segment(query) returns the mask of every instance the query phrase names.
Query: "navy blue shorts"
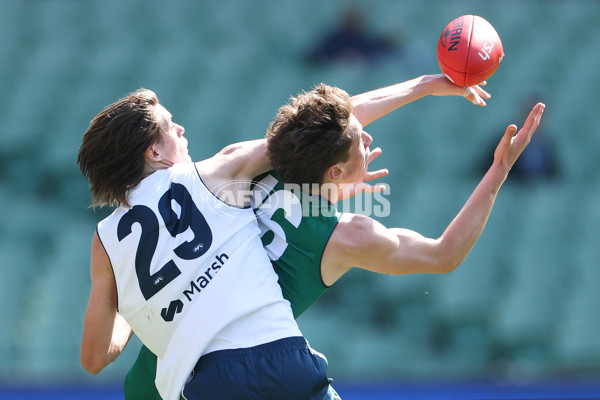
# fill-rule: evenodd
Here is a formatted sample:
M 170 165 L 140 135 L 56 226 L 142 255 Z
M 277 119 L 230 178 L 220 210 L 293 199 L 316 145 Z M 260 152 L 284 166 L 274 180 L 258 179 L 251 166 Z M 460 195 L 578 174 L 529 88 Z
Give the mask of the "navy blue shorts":
M 303 337 L 290 337 L 250 348 L 216 351 L 201 357 L 194 369 L 192 378 L 185 386 L 182 394 L 185 399 L 196 400 L 231 400 L 235 399 L 262 400 L 317 400 L 338 399 L 337 395 L 330 385 L 331 380 L 327 376 L 327 362 L 324 357 L 310 348 Z

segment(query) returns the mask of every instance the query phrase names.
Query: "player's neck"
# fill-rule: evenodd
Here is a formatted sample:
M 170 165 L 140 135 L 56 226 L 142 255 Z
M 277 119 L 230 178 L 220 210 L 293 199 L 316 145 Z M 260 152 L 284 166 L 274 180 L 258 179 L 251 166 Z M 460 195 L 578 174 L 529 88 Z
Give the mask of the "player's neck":
M 326 199 L 330 202 L 334 204 L 341 198 L 341 189 L 338 181 L 331 181 L 333 180 L 325 178 L 323 183 L 319 185 L 319 193 L 311 193 L 313 194 L 317 194 Z

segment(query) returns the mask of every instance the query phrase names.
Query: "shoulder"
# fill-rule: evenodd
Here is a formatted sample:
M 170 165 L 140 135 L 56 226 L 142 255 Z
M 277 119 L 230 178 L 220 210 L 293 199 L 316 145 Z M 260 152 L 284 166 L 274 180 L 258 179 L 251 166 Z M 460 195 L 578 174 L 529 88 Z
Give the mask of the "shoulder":
M 92 252 L 105 253 L 105 250 L 97 231 L 95 231 L 92 240 Z
M 382 239 L 391 238 L 387 228 L 379 222 L 365 215 L 348 213 L 343 213 L 340 218 L 337 226 L 334 232 L 335 237 L 339 243 L 348 248 L 367 248 L 380 243 Z
M 107 253 L 103 244 L 99 236 L 97 230 L 93 237 L 91 247 L 91 259 L 90 266 L 91 270 L 92 278 L 100 279 L 113 278 L 112 266 Z
M 373 255 L 383 251 L 390 250 L 397 247 L 397 236 L 392 233 L 382 224 L 370 217 L 358 214 L 346 213 L 342 214 L 336 227 L 334 230 L 327 248 L 330 253 L 335 255 L 334 260 L 345 264 L 348 268 L 363 265 L 366 260 Z

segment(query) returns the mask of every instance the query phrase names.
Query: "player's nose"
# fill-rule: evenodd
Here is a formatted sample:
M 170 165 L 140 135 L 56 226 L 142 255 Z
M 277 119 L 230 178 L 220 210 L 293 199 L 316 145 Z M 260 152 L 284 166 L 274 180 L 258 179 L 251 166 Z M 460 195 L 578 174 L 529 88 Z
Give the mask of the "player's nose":
M 363 142 L 365 146 L 365 148 L 369 146 L 373 141 L 373 139 L 371 135 L 364 131 L 363 132 Z

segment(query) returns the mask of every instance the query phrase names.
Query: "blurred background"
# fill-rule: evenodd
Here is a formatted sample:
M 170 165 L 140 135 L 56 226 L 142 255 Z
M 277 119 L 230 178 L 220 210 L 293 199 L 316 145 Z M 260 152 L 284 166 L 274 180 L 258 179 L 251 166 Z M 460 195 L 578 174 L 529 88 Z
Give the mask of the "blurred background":
M 502 39 L 506 57 L 486 88 L 493 96 L 484 109 L 459 98 L 424 98 L 393 113 L 366 128 L 385 151 L 373 168 L 389 168 L 391 215 L 380 219 L 385 225 L 409 228 L 437 238 L 460 209 L 490 163 L 492 151 L 509 122 L 521 126 L 526 112 L 538 99 L 546 103 L 546 112 L 534 141 L 502 189 L 485 231 L 462 267 L 448 275 L 385 276 L 355 270 L 346 275 L 298 320 L 311 345 L 328 357 L 334 384 L 344 399 L 600 397 L 600 171 L 597 92 L 600 88 L 599 2 L 590 0 L 425 1 L 259 0 L 182 1 L 136 0 L 1 0 L 0 7 L 0 203 L 2 210 L 0 239 L 0 399 L 53 398 L 122 399 L 122 382 L 141 345 L 134 337 L 120 358 L 97 376 L 88 375 L 78 363 L 84 311 L 89 291 L 89 249 L 96 223 L 111 211 L 89 209 L 88 187 L 76 166 L 76 153 L 89 120 L 108 104 L 139 87 L 151 88 L 185 129 L 193 159 L 208 157 L 229 143 L 262 137 L 277 110 L 290 96 L 324 81 L 354 94 L 439 71 L 435 55 L 437 40 L 446 24 L 462 14 L 478 14 L 492 23 Z

